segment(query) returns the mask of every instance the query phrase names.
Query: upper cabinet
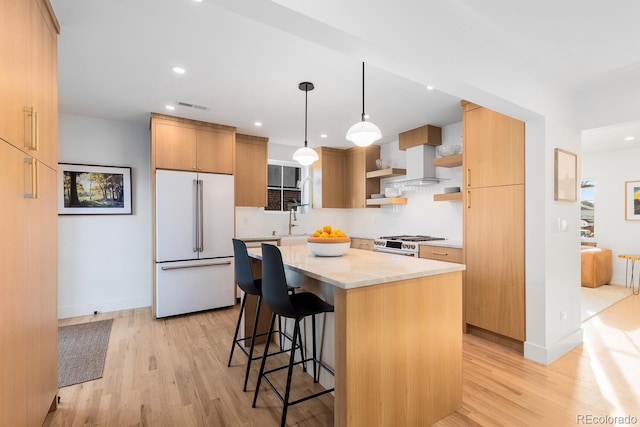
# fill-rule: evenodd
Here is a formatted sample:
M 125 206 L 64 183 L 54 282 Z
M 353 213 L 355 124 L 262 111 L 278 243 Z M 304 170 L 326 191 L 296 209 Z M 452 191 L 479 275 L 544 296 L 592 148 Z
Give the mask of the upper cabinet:
M 0 6 L 0 55 L 3 59 L 2 73 L 0 75 L 0 91 L 2 98 L 0 105 L 0 137 L 17 148 L 26 152 L 36 159 L 52 167 L 57 169 L 57 125 L 57 35 L 59 31 L 59 24 L 48 1 L 37 0 L 3 2 Z
M 152 113 L 151 118 L 152 152 L 154 168 L 228 174 L 233 174 L 234 166 L 235 142 L 235 128 L 226 126 Z
M 367 147 L 354 147 L 346 150 L 345 155 L 346 178 L 345 183 L 346 208 L 360 208 L 367 207 L 366 200 L 373 194 L 380 192 L 380 180 L 367 178 L 367 172 L 376 168 L 376 159 L 380 158 L 380 146 L 374 145 Z
M 314 150 L 318 153 L 319 159 L 313 163 L 311 168 L 313 184 L 313 193 L 312 208 L 345 208 L 345 150 L 327 147 L 321 147 Z
M 313 208 L 358 208 L 367 207 L 367 199 L 371 194 L 380 192 L 379 179 L 367 180 L 367 171 L 375 168 L 375 160 L 380 157 L 380 147 L 376 145 L 366 147 L 355 147 L 348 149 L 341 149 L 326 147 L 322 147 L 315 149 L 319 156 L 319 160 L 313 163 L 311 167 L 313 183 Z
M 524 123 L 518 120 L 468 102 L 463 102 L 462 108 L 464 109 L 463 120 L 464 145 L 463 150 L 465 177 L 465 187 L 470 188 L 514 184 L 524 184 Z
M 265 138 L 240 134 L 236 134 L 236 158 L 235 181 L 235 198 L 236 206 L 244 206 L 267 207 L 267 175 L 268 153 L 268 138 Z
M 442 137 L 442 131 L 440 127 L 429 125 L 425 125 L 408 131 L 403 132 L 399 134 L 399 150 L 405 150 L 408 148 L 420 145 L 425 145 L 436 146 L 441 145 Z

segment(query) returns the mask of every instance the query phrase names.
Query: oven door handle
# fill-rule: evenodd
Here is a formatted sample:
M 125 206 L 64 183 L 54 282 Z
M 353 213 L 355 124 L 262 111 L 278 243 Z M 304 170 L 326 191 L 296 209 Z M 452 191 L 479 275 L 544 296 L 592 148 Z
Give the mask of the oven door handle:
M 385 253 L 395 254 L 408 256 L 413 257 L 417 257 L 418 254 L 414 252 L 406 252 L 401 250 L 397 250 L 388 248 L 380 249 L 374 248 L 374 251 Z

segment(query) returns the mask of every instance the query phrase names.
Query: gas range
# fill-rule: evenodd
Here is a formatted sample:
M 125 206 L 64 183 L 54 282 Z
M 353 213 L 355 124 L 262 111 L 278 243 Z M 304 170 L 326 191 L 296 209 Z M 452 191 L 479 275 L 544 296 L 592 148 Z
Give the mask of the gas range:
M 399 235 L 395 236 L 384 236 L 374 240 L 374 251 L 405 255 L 407 256 L 418 257 L 419 253 L 419 242 L 423 242 L 439 240 L 445 240 L 444 238 L 419 235 Z

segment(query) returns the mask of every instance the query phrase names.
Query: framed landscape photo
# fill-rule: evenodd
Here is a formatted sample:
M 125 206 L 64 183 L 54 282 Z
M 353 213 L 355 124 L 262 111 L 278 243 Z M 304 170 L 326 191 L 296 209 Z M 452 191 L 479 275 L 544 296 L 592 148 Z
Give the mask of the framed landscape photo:
M 131 203 L 132 198 L 131 179 L 131 167 L 120 167 L 59 163 L 58 168 L 58 212 L 63 215 L 72 214 L 132 214 Z
M 640 181 L 626 181 L 625 184 L 625 220 L 633 220 L 640 221 Z
M 557 148 L 555 149 L 554 174 L 554 200 L 559 201 L 569 201 L 573 202 L 577 201 L 577 154 L 561 149 Z

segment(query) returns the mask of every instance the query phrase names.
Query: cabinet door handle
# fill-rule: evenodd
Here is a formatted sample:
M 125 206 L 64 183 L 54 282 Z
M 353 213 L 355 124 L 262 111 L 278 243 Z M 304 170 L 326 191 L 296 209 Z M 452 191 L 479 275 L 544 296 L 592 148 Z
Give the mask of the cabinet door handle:
M 37 111 L 35 111 L 33 107 L 24 107 L 23 110 L 26 116 L 29 117 L 29 141 L 25 140 L 24 145 L 26 147 L 30 150 L 38 150 L 39 146 L 39 116 Z
M 39 164 L 38 160 L 31 158 L 24 158 L 24 163 L 29 163 L 31 166 L 31 193 L 24 193 L 24 198 L 34 199 L 38 199 L 38 189 L 39 185 L 38 181 L 39 177 Z
M 467 208 L 470 209 L 471 207 L 471 192 L 469 189 L 467 192 Z
M 446 256 L 450 255 L 448 253 L 444 252 L 432 252 L 432 255 Z
M 471 172 L 469 167 L 468 169 L 467 167 L 466 186 L 469 187 L 471 186 L 471 181 L 470 176 Z

